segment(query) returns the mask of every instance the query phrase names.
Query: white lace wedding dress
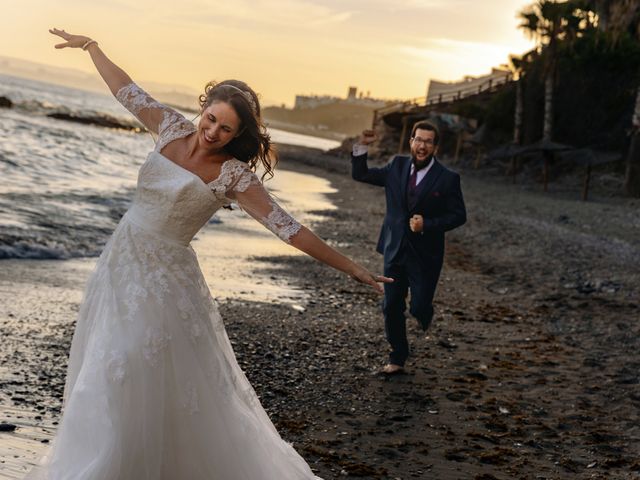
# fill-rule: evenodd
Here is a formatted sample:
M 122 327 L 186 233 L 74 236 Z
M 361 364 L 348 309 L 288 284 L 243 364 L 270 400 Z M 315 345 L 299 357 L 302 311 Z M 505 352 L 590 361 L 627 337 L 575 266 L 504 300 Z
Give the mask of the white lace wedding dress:
M 234 159 L 224 162 L 219 177 L 209 184 L 159 153 L 168 143 L 196 131 L 193 124 L 173 110 L 156 102 L 133 83 L 118 91 L 117 98 L 137 117 L 146 108 L 160 109 L 162 114 L 157 145 L 140 168 L 135 199 L 107 244 L 88 283 L 72 343 L 61 423 L 48 456 L 26 477 L 32 479 L 65 480 L 285 480 L 318 479 L 291 445 L 280 438 L 236 360 L 216 305 L 205 282 L 190 241 L 216 210 L 234 200 L 286 242 L 301 226 L 274 203 L 246 164 Z

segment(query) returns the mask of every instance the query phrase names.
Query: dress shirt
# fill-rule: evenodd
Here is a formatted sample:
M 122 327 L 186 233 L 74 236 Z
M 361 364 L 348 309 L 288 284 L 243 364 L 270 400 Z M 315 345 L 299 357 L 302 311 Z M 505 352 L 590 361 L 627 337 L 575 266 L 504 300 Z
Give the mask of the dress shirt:
M 423 180 L 427 173 L 432 167 L 434 163 L 434 159 L 433 157 L 428 165 L 417 172 L 416 181 L 416 187 Z M 363 144 L 355 143 L 352 148 L 352 152 L 355 157 L 363 155 L 368 153 L 368 146 Z M 415 167 L 412 161 L 410 174 L 413 174 Z

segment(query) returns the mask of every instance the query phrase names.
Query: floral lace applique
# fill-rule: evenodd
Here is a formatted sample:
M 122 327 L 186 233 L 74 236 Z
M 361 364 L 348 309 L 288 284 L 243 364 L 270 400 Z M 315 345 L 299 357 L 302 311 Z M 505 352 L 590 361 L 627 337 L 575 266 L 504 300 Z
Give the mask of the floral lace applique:
M 223 163 L 218 177 L 208 184 L 216 197 L 216 198 L 224 202 L 228 205 L 234 200 L 228 197 L 227 193 L 231 191 L 232 187 L 238 182 L 244 172 L 252 173 L 248 169 L 248 165 L 235 159 L 231 159 Z M 260 184 L 259 180 L 254 176 L 256 182 Z M 245 181 L 243 185 L 247 182 Z
M 199 400 L 197 390 L 195 386 L 192 382 L 188 382 L 182 393 L 182 406 L 191 416 L 199 411 Z
M 122 383 L 124 380 L 126 372 L 126 360 L 125 356 L 121 353 L 116 351 L 111 351 L 106 362 L 108 376 L 111 380 L 118 383 Z
M 177 139 L 185 137 L 196 131 L 196 127 L 188 120 L 178 113 L 172 114 L 168 112 L 163 113 L 164 118 L 160 125 L 159 136 L 156 144 L 155 151 L 159 152 L 168 144 Z
M 255 173 L 251 172 L 246 164 L 235 159 L 227 161 L 223 165 L 219 177 L 209 185 L 218 199 L 229 201 L 236 200 L 239 206 L 285 242 L 290 243 L 291 238 L 301 229 L 301 224 L 292 217 L 278 205 L 264 188 Z
M 245 168 L 243 171 L 239 172 L 239 176 L 235 184 L 234 189 L 235 192 L 245 192 L 251 185 L 258 186 L 262 186 L 262 185 L 256 174 Z
M 135 322 L 138 314 L 146 301 L 153 298 L 161 304 L 169 298 L 170 290 L 167 278 L 169 273 L 157 264 L 158 257 L 162 256 L 166 260 L 184 261 L 184 255 L 174 246 L 161 242 L 152 242 L 147 233 L 141 230 L 141 235 L 136 235 L 132 232 L 125 236 L 132 240 L 128 246 L 123 241 L 116 257 L 116 264 L 113 269 L 117 274 L 117 279 L 122 287 L 126 288 L 127 294 L 122 300 L 125 308 L 124 317 L 131 322 Z M 133 240 L 134 235 L 138 237 L 139 241 Z M 129 229 L 135 228 L 128 225 Z
M 146 360 L 153 366 L 157 366 L 159 354 L 167 348 L 171 339 L 170 335 L 160 328 L 148 327 L 146 331 L 143 349 L 143 354 Z
M 287 243 L 290 243 L 290 239 L 301 229 L 301 224 L 298 222 L 285 211 L 276 203 L 272 201 L 272 210 L 262 223 L 271 231 L 277 235 L 281 239 Z
M 157 101 L 136 84 L 133 82 L 120 88 L 116 94 L 116 99 L 140 121 L 144 123 L 140 115 L 144 110 L 153 109 L 162 111 L 162 119 L 157 127 L 158 137 L 156 144 L 155 151 L 159 152 L 163 148 L 172 141 L 187 136 L 196 131 L 196 127 L 180 113 L 169 107 Z
M 168 108 L 154 99 L 136 84 L 132 82 L 120 88 L 115 95 L 116 99 L 135 116 L 138 118 L 143 109 L 150 109 L 154 108 L 159 109 L 164 109 Z

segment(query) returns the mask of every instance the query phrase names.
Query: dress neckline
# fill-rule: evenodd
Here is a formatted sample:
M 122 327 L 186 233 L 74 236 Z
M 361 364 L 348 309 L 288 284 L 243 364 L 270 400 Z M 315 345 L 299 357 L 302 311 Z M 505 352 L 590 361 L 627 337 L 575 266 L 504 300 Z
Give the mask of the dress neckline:
M 158 151 L 153 151 L 158 155 L 166 161 L 170 163 L 176 167 L 180 170 L 185 172 L 199 181 L 199 183 L 205 186 L 211 191 L 211 185 L 215 183 L 223 176 L 225 165 L 230 162 L 238 159 L 233 158 L 233 157 L 221 163 L 220 168 L 220 172 L 217 177 L 209 182 L 207 182 L 198 175 L 192 171 L 177 163 L 167 157 L 163 154 Z

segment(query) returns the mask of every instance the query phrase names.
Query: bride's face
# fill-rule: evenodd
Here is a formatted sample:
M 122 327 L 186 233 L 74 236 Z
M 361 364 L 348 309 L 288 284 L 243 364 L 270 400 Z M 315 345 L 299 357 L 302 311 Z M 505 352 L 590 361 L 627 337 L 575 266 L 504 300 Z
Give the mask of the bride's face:
M 241 121 L 235 110 L 230 104 L 220 101 L 213 102 L 203 110 L 198 129 L 199 141 L 205 148 L 217 150 L 221 149 L 240 133 Z

